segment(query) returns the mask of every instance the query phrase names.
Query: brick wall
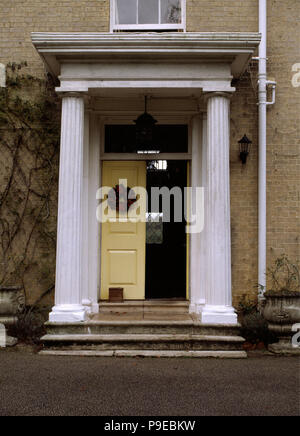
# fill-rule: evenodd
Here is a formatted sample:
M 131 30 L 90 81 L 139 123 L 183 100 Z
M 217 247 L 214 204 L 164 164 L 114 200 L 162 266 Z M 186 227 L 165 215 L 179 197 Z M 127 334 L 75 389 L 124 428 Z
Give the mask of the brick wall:
M 300 89 L 292 86 L 292 65 L 300 62 L 300 0 L 268 0 L 268 66 L 269 76 L 278 81 L 276 105 L 268 109 L 268 258 L 270 263 L 273 258 L 285 252 L 293 259 L 299 258 L 299 222 L 299 186 L 300 162 L 299 157 L 300 119 Z M 256 88 L 257 66 L 254 62 L 250 69 L 236 85 L 237 91 L 232 100 L 231 125 L 231 188 L 232 234 L 233 290 L 235 305 L 242 294 L 256 295 L 255 287 L 257 280 L 257 243 L 258 137 L 257 132 L 258 126 L 257 93 Z M 109 30 L 109 0 L 16 0 L 8 2 L 1 0 L 0 17 L 2 25 L 0 29 L 0 62 L 4 63 L 14 61 L 28 60 L 34 74 L 42 74 L 43 66 L 30 41 L 30 32 L 34 31 L 55 32 L 72 32 L 77 31 L 104 32 Z M 258 0 L 187 0 L 187 31 L 227 31 L 256 32 L 258 28 Z M 246 133 L 253 141 L 253 147 L 247 165 L 243 167 L 239 160 L 237 142 Z
M 300 87 L 296 88 L 292 86 L 292 65 L 300 62 L 300 2 L 296 0 L 271 0 L 269 4 L 269 15 L 270 23 L 268 35 L 269 43 L 268 55 L 269 59 L 268 66 L 269 76 L 275 78 L 278 84 L 277 89 L 277 104 L 268 110 L 268 152 L 267 156 L 268 186 L 268 254 L 269 258 L 275 257 L 285 251 L 293 258 L 300 257 L 300 246 L 299 242 L 300 230 L 300 216 L 299 212 L 300 196 L 299 190 L 300 184 Z
M 202 32 L 257 32 L 257 19 L 258 15 L 257 8 L 257 0 L 187 0 L 187 31 L 194 32 L 198 31 Z
M 27 60 L 34 69 L 35 74 L 41 74 L 43 70 L 43 66 L 38 55 L 32 46 L 30 32 L 105 32 L 109 30 L 109 0 L 1 0 L 0 15 L 0 62 L 5 63 L 13 61 L 17 61 Z
M 234 304 L 237 304 L 240 297 L 247 294 L 255 297 L 256 291 L 255 286 L 258 274 L 257 259 L 258 243 L 257 239 L 258 231 L 258 210 L 257 205 L 258 179 L 257 175 L 258 141 L 258 112 L 256 87 L 252 85 L 251 77 L 257 78 L 257 68 L 252 68 L 251 73 L 246 73 L 242 79 L 236 85 L 236 92 L 233 97 L 231 103 L 231 148 L 230 157 L 231 179 L 231 217 L 232 239 L 232 277 Z M 239 147 L 238 142 L 245 133 L 253 142 L 250 154 L 246 165 L 242 165 L 239 156 Z

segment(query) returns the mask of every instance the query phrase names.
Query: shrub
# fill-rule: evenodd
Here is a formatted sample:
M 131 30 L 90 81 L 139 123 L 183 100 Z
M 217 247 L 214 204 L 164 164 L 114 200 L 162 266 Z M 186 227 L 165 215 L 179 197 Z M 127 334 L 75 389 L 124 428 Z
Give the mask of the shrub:
M 19 312 L 16 323 L 8 328 L 8 333 L 9 335 L 17 338 L 20 342 L 28 344 L 40 344 L 40 338 L 46 333 L 44 324 L 47 318 L 48 310 L 47 308 L 31 307 L 26 307 L 23 311 Z
M 239 303 L 238 309 L 238 313 L 242 315 L 246 315 L 251 313 L 257 311 L 257 301 L 250 300 L 246 295 L 243 295 L 243 296 Z
M 241 330 L 241 334 L 246 340 L 248 342 L 255 344 L 262 342 L 266 345 L 276 342 L 276 337 L 268 329 L 268 323 L 263 317 L 257 310 L 253 310 L 253 311 L 241 316 L 241 319 L 240 319 L 242 327 Z

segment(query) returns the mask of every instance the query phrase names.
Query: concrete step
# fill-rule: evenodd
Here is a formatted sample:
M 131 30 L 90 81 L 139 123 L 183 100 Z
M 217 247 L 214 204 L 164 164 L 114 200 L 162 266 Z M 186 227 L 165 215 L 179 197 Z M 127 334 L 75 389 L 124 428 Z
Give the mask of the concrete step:
M 247 355 L 245 351 L 227 351 L 203 350 L 199 351 L 181 350 L 110 350 L 106 351 L 90 350 L 63 350 L 44 350 L 39 353 L 40 355 L 63 356 L 97 357 L 148 357 L 155 358 L 153 357 L 164 358 L 209 358 L 236 359 L 247 358 Z
M 146 300 L 144 301 L 125 301 L 121 303 L 112 303 L 105 301 L 100 301 L 99 306 L 99 313 L 112 313 L 110 314 L 119 313 L 128 313 L 132 314 L 139 313 L 154 313 L 175 314 L 173 315 L 182 314 L 189 314 L 189 301 L 181 301 L 159 300 Z
M 68 324 L 58 323 L 46 323 L 46 327 L 47 335 L 105 335 L 109 334 L 118 335 L 138 334 L 163 335 L 171 335 L 178 334 L 189 335 L 193 334 L 202 335 L 225 336 L 239 336 L 239 326 L 217 325 L 204 325 L 188 319 L 179 321 L 148 320 L 100 321 L 89 321 L 81 323 Z
M 244 357 L 243 346 L 244 339 L 239 336 L 239 325 L 202 325 L 197 316 L 186 314 L 167 314 L 163 312 L 157 313 L 135 313 L 124 315 L 104 313 L 94 316 L 88 321 L 81 323 L 68 324 L 62 323 L 46 323 L 47 333 L 42 339 L 45 347 L 43 354 L 47 353 L 59 355 L 67 355 L 72 352 L 78 355 L 111 356 L 153 356 L 178 357 L 182 356 L 201 357 L 217 357 L 218 352 L 220 357 L 229 356 L 234 356 Z
M 138 334 L 122 334 L 90 335 L 87 334 L 83 335 L 47 335 L 42 338 L 45 345 L 49 347 L 78 347 L 83 350 L 88 350 L 91 348 L 99 350 L 119 350 L 123 349 L 132 350 L 136 349 L 145 350 L 153 349 L 160 350 L 240 350 L 244 341 L 243 337 L 237 336 L 228 336 L 196 335 L 172 334 L 166 335 L 162 334 L 156 335 L 146 334 L 148 335 Z

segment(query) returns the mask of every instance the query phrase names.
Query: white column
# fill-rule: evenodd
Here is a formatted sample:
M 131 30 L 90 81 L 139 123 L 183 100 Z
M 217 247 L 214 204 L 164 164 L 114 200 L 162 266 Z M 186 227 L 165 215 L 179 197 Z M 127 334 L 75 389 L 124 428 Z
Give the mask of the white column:
M 96 198 L 96 194 L 101 185 L 100 181 L 101 177 L 100 170 L 100 143 L 101 139 L 100 130 L 100 120 L 95 114 L 91 114 L 90 119 L 90 142 L 89 165 L 89 216 L 88 227 L 89 249 L 89 267 L 88 274 L 89 298 L 92 303 L 92 312 L 95 313 L 99 312 L 100 282 L 100 267 L 101 263 L 100 254 L 101 250 L 100 243 L 101 239 L 100 228 L 100 223 L 97 222 L 96 212 L 99 202 Z
M 190 313 L 195 313 L 199 314 L 205 302 L 205 277 L 206 273 L 205 264 L 205 251 L 206 247 L 204 239 L 205 236 L 203 231 L 200 233 L 191 233 L 190 272 Z M 198 187 L 205 187 L 205 170 L 203 163 L 205 160 L 205 153 L 206 141 L 204 137 L 206 130 L 201 114 L 192 119 L 192 150 L 191 173 L 191 187 L 193 188 L 192 201 L 195 200 L 195 189 Z M 194 210 L 195 208 L 195 202 L 191 201 L 191 205 L 192 207 L 194 202 Z M 190 214 L 192 217 L 192 210 Z
M 83 161 L 83 214 L 82 221 L 83 219 L 82 242 L 82 303 L 88 314 L 92 313 L 92 301 L 89 297 L 89 285 L 88 287 L 89 279 L 89 236 L 89 194 L 89 165 L 90 143 L 90 114 L 85 107 L 84 128 L 84 138 Z
M 207 257 L 206 264 L 207 269 L 206 282 L 206 303 L 202 312 L 201 319 L 203 324 L 237 324 L 237 316 L 232 305 L 231 268 L 230 199 L 230 167 L 229 162 L 230 140 L 230 94 L 212 93 L 207 96 L 208 101 L 207 106 L 207 195 L 205 218 L 206 230 Z
M 82 197 L 83 189 L 83 155 L 84 133 L 84 96 L 71 94 L 63 97 L 62 106 L 61 140 L 60 159 L 59 186 L 58 221 L 57 242 L 56 278 L 55 299 L 55 305 L 50 315 L 49 322 L 80 322 L 86 320 L 86 311 L 82 304 L 82 221 L 83 201 Z

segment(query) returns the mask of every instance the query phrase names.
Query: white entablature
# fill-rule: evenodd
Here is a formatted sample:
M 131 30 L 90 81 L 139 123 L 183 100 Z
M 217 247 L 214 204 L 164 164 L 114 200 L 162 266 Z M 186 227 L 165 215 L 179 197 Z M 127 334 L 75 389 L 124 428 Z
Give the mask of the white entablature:
M 218 91 L 223 92 L 232 92 L 231 80 L 241 76 L 258 45 L 260 41 L 260 35 L 256 33 L 132 33 L 124 34 L 93 33 L 32 33 L 32 39 L 33 43 L 51 73 L 60 79 L 61 85 L 56 91 L 61 92 L 88 92 L 92 94 L 103 95 L 119 92 L 127 93 L 136 90 L 149 90 L 153 93 L 163 90 L 176 89 L 176 94 L 187 96 L 197 94 L 197 90 L 204 92 Z

